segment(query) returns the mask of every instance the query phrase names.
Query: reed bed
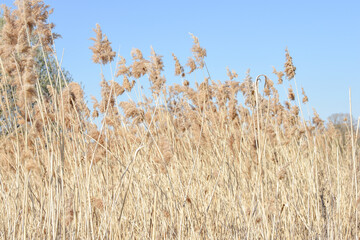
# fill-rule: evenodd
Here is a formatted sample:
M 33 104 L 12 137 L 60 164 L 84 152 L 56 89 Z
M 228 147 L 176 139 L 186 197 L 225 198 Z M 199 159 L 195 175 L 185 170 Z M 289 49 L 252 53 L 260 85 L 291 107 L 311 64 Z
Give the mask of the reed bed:
M 51 10 L 40 0 L 15 1 L 15 10 L 3 6 L 5 24 L 1 30 L 0 53 L 0 214 L 0 238 L 5 239 L 273 239 L 354 239 L 359 237 L 359 142 L 358 131 L 351 126 L 343 133 L 330 124 L 325 124 L 315 111 L 311 122 L 304 119 L 302 109 L 308 100 L 303 88 L 301 94 L 295 79 L 296 69 L 287 49 L 285 53 L 284 71 L 274 70 L 274 76 L 259 75 L 253 79 L 249 73 L 240 81 L 237 73 L 228 69 L 227 78 L 222 81 L 216 81 L 210 77 L 205 60 L 207 53 L 196 36 L 191 35 L 193 41 L 192 54 L 184 66 L 173 53 L 177 84 L 167 85 L 162 57 L 152 49 L 150 57 L 145 58 L 139 49 L 133 49 L 128 60 L 113 51 L 109 40 L 98 24 L 94 30 L 92 51 L 94 64 L 106 65 L 117 62 L 116 74 L 111 80 L 101 79 L 101 99 L 92 98 L 92 104 L 86 104 L 82 87 L 76 82 L 67 83 L 59 67 L 57 76 L 49 75 L 49 83 L 44 87 L 38 77 L 35 54 L 56 54 L 52 44 L 59 35 L 53 33 L 53 24 L 47 20 Z M 148 94 L 137 101 L 119 101 L 119 96 L 134 93 L 140 80 L 149 80 Z M 285 102 L 281 101 L 278 90 L 284 86 L 283 80 L 290 83 Z M 202 72 L 205 77 L 199 83 L 191 81 L 194 72 Z

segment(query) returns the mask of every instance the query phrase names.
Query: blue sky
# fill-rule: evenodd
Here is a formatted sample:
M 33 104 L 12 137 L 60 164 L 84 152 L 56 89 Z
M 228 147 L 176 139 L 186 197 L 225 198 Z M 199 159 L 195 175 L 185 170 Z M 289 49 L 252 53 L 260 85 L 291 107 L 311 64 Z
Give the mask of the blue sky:
M 303 87 L 309 98 L 309 102 L 305 107 L 305 113 L 315 108 L 322 118 L 326 119 L 332 113 L 349 112 L 349 87 L 352 87 L 352 100 L 353 116 L 360 116 L 360 77 L 357 69 L 360 69 L 360 13 L 360 1 L 189 1 L 92 1 L 44 0 L 55 10 L 50 20 L 56 24 L 55 32 L 62 34 L 62 39 L 57 40 L 56 47 L 59 57 L 64 53 L 63 65 L 72 75 L 75 81 L 81 82 L 85 88 L 86 95 L 100 97 L 100 66 L 91 62 L 91 52 L 89 48 L 92 44 L 89 38 L 95 36 L 92 30 L 97 22 L 112 43 L 113 49 L 130 61 L 130 52 L 133 47 L 139 48 L 147 58 L 151 45 L 159 55 L 163 55 L 168 84 L 181 81 L 173 75 L 174 63 L 170 53 L 177 55 L 181 63 L 185 64 L 187 57 L 191 56 L 192 40 L 188 33 L 190 32 L 199 37 L 200 44 L 208 50 L 206 61 L 213 80 L 226 80 L 226 67 L 233 69 L 239 74 L 239 80 L 243 79 L 249 67 L 254 78 L 259 74 L 265 74 L 276 81 L 276 76 L 272 74 L 272 66 L 282 71 L 285 58 L 284 48 L 288 47 L 297 70 L 296 78 L 299 85 Z M 286 96 L 284 89 L 280 86 L 279 91 L 281 95 Z M 1 0 L 1 3 L 9 4 L 13 1 Z M 110 80 L 109 70 L 106 76 Z

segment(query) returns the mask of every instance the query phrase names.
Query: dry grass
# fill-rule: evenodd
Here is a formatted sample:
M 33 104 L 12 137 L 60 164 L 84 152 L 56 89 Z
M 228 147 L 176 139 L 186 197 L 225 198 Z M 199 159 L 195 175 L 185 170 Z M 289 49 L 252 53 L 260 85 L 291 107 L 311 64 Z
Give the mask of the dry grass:
M 346 239 L 359 237 L 358 186 L 359 138 L 355 129 L 349 129 L 344 138 L 331 126 L 324 126 L 324 121 L 314 112 L 313 122 L 304 121 L 300 99 L 305 104 L 308 100 L 302 88 L 303 96 L 299 96 L 294 76 L 296 69 L 287 50 L 284 72 L 274 71 L 280 87 L 285 76 L 296 87 L 288 89 L 288 101 L 282 105 L 274 82 L 267 76 L 258 76 L 253 82 L 249 73 L 244 81 L 238 82 L 236 72 L 228 70 L 228 80 L 216 83 L 209 76 L 193 88 L 188 80 L 194 70 L 208 74 L 205 60 L 206 52 L 194 35 L 193 55 L 184 67 L 173 53 L 176 74 L 183 84 L 166 85 L 162 57 L 153 50 L 149 59 L 145 59 L 139 48 L 133 50 L 130 65 L 122 56 L 117 64 L 116 78 L 109 81 L 101 79 L 101 100 L 93 99 L 93 110 L 85 104 L 83 91 L 78 83 L 71 83 L 62 88 L 64 80 L 61 71 L 48 87 L 49 94 L 44 94 L 40 89 L 33 58 L 35 50 L 52 53 L 52 44 L 55 37 L 51 32 L 52 25 L 47 22 L 48 10 L 40 0 L 17 1 L 17 10 L 4 9 L 6 23 L 1 33 L 0 52 L 0 87 L 1 91 L 0 112 L 0 238 L 5 239 L 133 239 Z M 93 50 L 93 62 L 104 64 L 114 61 L 115 54 L 108 39 L 97 24 Z M 151 95 L 139 101 L 118 102 L 118 96 L 132 91 L 140 78 L 149 79 Z M 37 41 L 31 42 L 28 36 L 37 36 Z M 100 126 L 92 123 L 99 118 Z

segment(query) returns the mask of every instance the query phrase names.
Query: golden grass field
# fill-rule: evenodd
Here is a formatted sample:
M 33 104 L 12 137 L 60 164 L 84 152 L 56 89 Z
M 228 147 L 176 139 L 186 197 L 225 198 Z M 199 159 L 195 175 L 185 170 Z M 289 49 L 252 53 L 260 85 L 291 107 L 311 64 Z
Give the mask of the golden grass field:
M 197 37 L 193 36 L 192 55 L 184 66 L 173 54 L 177 84 L 167 85 L 162 57 L 153 50 L 147 59 L 139 49 L 133 49 L 130 60 L 117 55 L 98 24 L 95 30 L 92 50 L 94 64 L 117 63 L 116 75 L 112 80 L 101 79 L 101 99 L 92 98 L 92 104 L 85 104 L 83 88 L 76 82 L 67 83 L 59 67 L 56 75 L 49 74 L 48 84 L 43 88 L 37 73 L 35 56 L 53 54 L 53 43 L 57 36 L 52 31 L 53 26 L 47 19 L 50 13 L 46 5 L 38 0 L 17 1 L 15 10 L 4 7 L 4 25 L 1 31 L 0 56 L 0 239 L 354 239 L 360 236 L 359 195 L 359 131 L 348 125 L 345 132 L 323 121 L 315 111 L 311 122 L 304 119 L 302 108 L 309 99 L 296 82 L 294 65 L 287 49 L 284 70 L 275 70 L 276 84 L 268 76 L 262 75 L 252 78 L 249 73 L 244 80 L 239 80 L 236 72 L 228 70 L 227 79 L 217 82 L 209 76 L 205 61 L 206 50 L 202 48 Z M 136 91 L 140 78 L 150 81 L 149 95 L 137 100 L 119 101 L 118 96 Z M 286 102 L 281 101 L 277 88 L 283 88 L 283 81 L 290 81 Z M 189 82 L 195 71 L 203 74 L 198 83 Z

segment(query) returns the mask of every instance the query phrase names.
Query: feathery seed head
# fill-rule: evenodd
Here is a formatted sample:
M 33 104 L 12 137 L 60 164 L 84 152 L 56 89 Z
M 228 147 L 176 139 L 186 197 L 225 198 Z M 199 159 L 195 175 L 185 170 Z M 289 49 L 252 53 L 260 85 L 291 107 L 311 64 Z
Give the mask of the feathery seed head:
M 289 53 L 288 49 L 286 47 L 286 61 L 284 65 L 285 71 L 284 69 L 287 78 L 289 79 L 287 80 L 291 80 L 295 75 L 296 67 L 293 65 L 292 58 Z
M 97 63 L 105 65 L 106 64 L 113 61 L 116 54 L 116 53 L 112 51 L 111 44 L 111 42 L 110 42 L 105 34 L 102 34 L 102 31 L 99 24 L 96 24 L 96 28 L 92 30 L 96 33 L 96 38 L 90 37 L 92 38 L 89 39 L 94 41 L 94 46 L 90 47 L 91 51 L 92 50 L 93 54 L 92 58 L 94 63 Z

